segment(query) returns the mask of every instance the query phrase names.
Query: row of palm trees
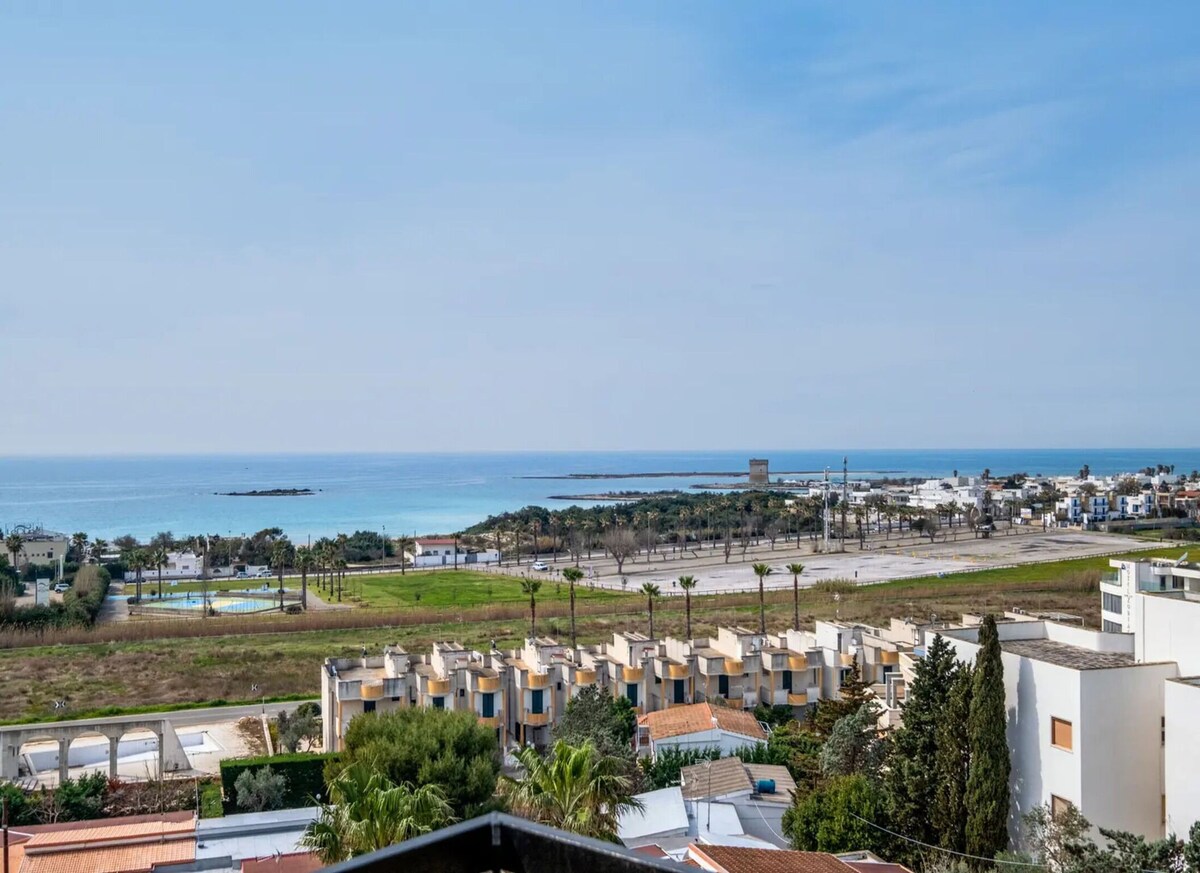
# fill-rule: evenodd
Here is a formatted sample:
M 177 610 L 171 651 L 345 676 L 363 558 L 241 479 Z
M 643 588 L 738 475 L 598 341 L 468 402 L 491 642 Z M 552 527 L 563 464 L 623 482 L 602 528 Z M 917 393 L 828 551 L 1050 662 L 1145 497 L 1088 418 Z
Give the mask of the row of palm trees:
M 576 622 L 576 585 L 583 577 L 583 571 L 573 567 L 567 567 L 562 574 L 569 586 L 570 641 L 573 648 L 577 645 Z M 765 602 L 765 579 L 776 571 L 767 563 L 754 563 L 751 568 L 758 578 L 759 610 L 759 633 L 766 633 Z M 698 583 L 693 575 L 681 575 L 677 581 L 678 586 L 685 594 L 685 637 L 692 640 L 692 617 L 691 600 Z M 536 598 L 543 584 L 539 579 L 521 579 L 521 592 L 529 598 L 530 618 L 530 638 L 536 637 Z M 638 591 L 647 598 L 648 616 L 648 634 L 651 639 L 655 638 L 654 619 L 654 604 L 662 595 L 660 586 L 652 582 L 645 582 Z M 801 563 L 786 564 L 786 571 L 793 576 L 793 628 L 800 628 L 799 594 L 799 578 L 806 567 Z

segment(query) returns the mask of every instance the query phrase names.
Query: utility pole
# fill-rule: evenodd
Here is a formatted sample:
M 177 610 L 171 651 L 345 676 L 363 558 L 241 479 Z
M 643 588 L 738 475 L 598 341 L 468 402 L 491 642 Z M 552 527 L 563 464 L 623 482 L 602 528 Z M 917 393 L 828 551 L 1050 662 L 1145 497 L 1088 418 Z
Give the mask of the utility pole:
M 828 553 L 829 549 L 829 537 L 830 533 L 829 514 L 829 498 L 830 494 L 829 469 L 827 465 L 824 475 L 823 502 L 823 510 L 822 514 L 823 526 L 823 538 L 824 542 L 823 549 L 824 553 Z
M 843 462 L 843 482 L 841 502 L 841 533 L 840 550 L 845 552 L 845 543 L 847 528 L 847 520 L 846 516 L 848 497 L 848 457 L 844 455 Z

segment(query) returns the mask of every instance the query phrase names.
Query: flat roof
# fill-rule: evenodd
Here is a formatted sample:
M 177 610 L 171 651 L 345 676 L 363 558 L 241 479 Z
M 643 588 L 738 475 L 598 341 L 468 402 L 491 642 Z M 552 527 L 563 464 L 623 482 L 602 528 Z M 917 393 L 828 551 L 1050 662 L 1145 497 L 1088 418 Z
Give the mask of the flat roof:
M 1137 663 L 1131 653 L 1101 652 L 1048 639 L 1001 640 L 1002 651 L 1044 662 L 1077 670 L 1103 669 L 1133 666 Z

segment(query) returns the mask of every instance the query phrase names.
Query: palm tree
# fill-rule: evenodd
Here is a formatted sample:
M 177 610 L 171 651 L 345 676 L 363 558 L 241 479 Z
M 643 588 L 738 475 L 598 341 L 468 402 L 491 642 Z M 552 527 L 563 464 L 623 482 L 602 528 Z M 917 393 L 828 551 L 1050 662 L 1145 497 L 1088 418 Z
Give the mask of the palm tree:
M 143 571 L 149 564 L 149 557 L 147 553 L 144 549 L 139 548 L 133 550 L 130 554 L 128 561 L 130 567 L 135 571 L 136 575 L 135 602 L 140 602 L 142 599 L 142 577 Z
M 295 567 L 300 571 L 301 577 L 301 606 L 305 611 L 307 608 L 307 575 L 314 563 L 314 557 L 311 548 L 305 546 L 301 546 L 296 549 L 295 562 Z
M 562 574 L 569 584 L 570 633 L 572 647 L 576 647 L 576 617 L 575 613 L 576 597 L 576 591 L 575 586 L 577 582 L 583 578 L 584 574 L 578 567 L 570 566 L 563 569 Z
M 342 600 L 343 581 L 345 572 L 348 565 L 344 557 L 338 556 L 334 562 L 334 568 L 337 573 L 337 600 L 340 604 Z
M 5 545 L 11 557 L 12 564 L 15 569 L 19 569 L 20 564 L 19 559 L 25 540 L 22 535 L 14 532 L 5 537 Z
M 81 564 L 84 562 L 89 538 L 87 532 L 76 532 L 71 539 L 71 547 L 75 555 L 76 561 Z
M 593 838 L 616 841 L 617 821 L 623 812 L 641 808 L 641 803 L 632 796 L 632 782 L 625 772 L 624 762 L 613 756 L 601 755 L 590 740 L 574 747 L 559 739 L 545 758 L 533 747 L 527 745 L 515 753 L 525 772 L 524 778 L 517 780 L 507 776 L 501 776 L 500 794 L 507 799 L 516 814 L 550 826 Z
M 162 588 L 162 574 L 163 568 L 168 562 L 169 558 L 169 554 L 165 545 L 160 544 L 152 549 L 149 555 L 150 564 L 156 568 L 158 580 L 158 588 L 157 595 L 160 601 L 163 595 Z
M 396 785 L 383 774 L 359 761 L 343 770 L 330 786 L 330 803 L 321 806 L 319 817 L 309 825 L 300 841 L 301 845 L 316 854 L 325 866 L 385 848 L 445 826 L 454 821 L 453 813 L 441 787 L 433 783 L 417 787 L 407 783 Z
M 684 575 L 679 577 L 678 582 L 680 588 L 684 591 L 685 597 L 685 614 L 686 628 L 685 635 L 688 640 L 692 640 L 691 609 L 691 591 L 696 588 L 697 583 L 693 575 Z
M 640 591 L 647 596 L 649 615 L 649 637 L 654 640 L 654 600 L 661 596 L 661 592 L 659 586 L 650 582 L 645 582 L 641 587 Z
M 800 625 L 799 618 L 799 605 L 798 582 L 798 577 L 804 570 L 804 564 L 800 563 L 791 563 L 786 566 L 787 571 L 793 575 L 793 589 L 794 611 L 793 628 L 799 630 Z
M 90 544 L 90 554 L 92 561 L 98 564 L 101 560 L 104 553 L 107 549 L 109 545 L 107 541 L 101 538 L 97 538 Z
M 400 557 L 400 562 L 401 576 L 405 575 L 405 556 L 407 552 L 415 547 L 413 538 L 405 536 L 399 536 L 394 539 L 394 545 Z
M 760 612 L 759 633 L 765 633 L 765 598 L 764 583 L 765 577 L 772 574 L 773 570 L 767 563 L 756 563 L 751 567 L 758 578 L 759 590 L 759 602 Z
M 530 631 L 530 638 L 536 638 L 536 596 L 542 586 L 542 582 L 538 580 L 528 579 L 521 580 L 521 592 L 529 597 L 531 618 Z

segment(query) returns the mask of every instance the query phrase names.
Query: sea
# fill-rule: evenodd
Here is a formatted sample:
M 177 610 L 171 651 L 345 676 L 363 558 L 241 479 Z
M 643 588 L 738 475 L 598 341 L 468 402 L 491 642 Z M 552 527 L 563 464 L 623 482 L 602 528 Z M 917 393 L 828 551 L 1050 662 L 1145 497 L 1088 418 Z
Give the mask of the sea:
M 0 529 L 25 524 L 109 539 L 129 533 L 143 540 L 157 533 L 239 535 L 280 526 L 294 541 L 358 530 L 383 531 L 390 535 L 454 532 L 498 513 L 532 504 L 556 508 L 597 505 L 595 501 L 556 500 L 553 496 L 691 488 L 695 484 L 738 481 L 704 474 L 747 471 L 750 457 L 768 458 L 772 478 L 818 479 L 826 468 L 839 476 L 846 456 L 852 478 L 944 476 L 957 470 L 963 475 L 977 475 L 989 467 L 994 477 L 1013 472 L 1049 475 L 1075 473 L 1086 463 L 1095 474 L 1111 474 L 1159 464 L 1173 464 L 1178 472 L 1200 468 L 1200 449 L 1144 449 L 798 450 L 561 452 L 443 454 L 439 453 L 84 457 L 0 457 Z M 220 496 L 224 492 L 290 488 L 312 488 L 312 495 L 277 497 Z M 608 478 L 602 476 L 671 472 L 680 476 Z M 601 478 L 557 479 L 568 474 L 598 474 Z

